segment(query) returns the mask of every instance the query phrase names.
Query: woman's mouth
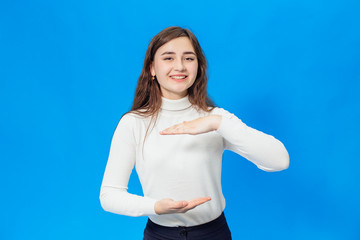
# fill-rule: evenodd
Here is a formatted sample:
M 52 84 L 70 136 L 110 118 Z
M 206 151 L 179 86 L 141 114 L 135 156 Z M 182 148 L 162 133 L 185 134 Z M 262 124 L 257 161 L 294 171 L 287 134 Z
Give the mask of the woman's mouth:
M 184 81 L 186 80 L 188 76 L 186 75 L 171 75 L 170 78 L 175 81 L 179 82 Z

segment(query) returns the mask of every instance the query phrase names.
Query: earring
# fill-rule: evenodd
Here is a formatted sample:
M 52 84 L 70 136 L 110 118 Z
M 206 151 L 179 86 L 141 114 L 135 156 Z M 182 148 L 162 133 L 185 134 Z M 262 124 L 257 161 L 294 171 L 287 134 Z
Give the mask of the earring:
M 152 76 L 152 80 L 155 80 L 155 76 Z

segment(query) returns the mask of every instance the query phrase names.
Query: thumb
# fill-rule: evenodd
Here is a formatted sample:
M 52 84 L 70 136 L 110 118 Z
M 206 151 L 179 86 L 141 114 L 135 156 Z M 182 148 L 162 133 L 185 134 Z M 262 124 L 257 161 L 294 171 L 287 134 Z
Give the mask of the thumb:
M 188 204 L 188 202 L 186 201 L 176 201 L 178 202 L 174 202 L 171 207 L 171 208 L 176 209 L 180 209 L 187 206 Z

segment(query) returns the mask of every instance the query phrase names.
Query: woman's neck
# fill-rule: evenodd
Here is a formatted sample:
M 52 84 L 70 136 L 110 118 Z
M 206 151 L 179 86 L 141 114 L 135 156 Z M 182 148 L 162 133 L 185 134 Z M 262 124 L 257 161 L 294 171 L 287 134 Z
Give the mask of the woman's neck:
M 162 102 L 161 109 L 164 110 L 177 111 L 186 109 L 190 107 L 191 105 L 187 94 L 185 97 L 178 99 L 174 100 L 165 98 L 166 97 L 162 97 Z

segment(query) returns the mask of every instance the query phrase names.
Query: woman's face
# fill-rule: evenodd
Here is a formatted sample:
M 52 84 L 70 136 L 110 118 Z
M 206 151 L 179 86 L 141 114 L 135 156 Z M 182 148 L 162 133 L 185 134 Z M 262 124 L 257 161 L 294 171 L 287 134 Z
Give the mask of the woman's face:
M 188 37 L 180 37 L 172 40 L 161 46 L 156 52 L 150 68 L 152 76 L 155 76 L 160 85 L 162 96 L 169 99 L 179 99 L 185 97 L 189 88 L 192 86 L 197 76 L 198 62 L 193 46 Z

